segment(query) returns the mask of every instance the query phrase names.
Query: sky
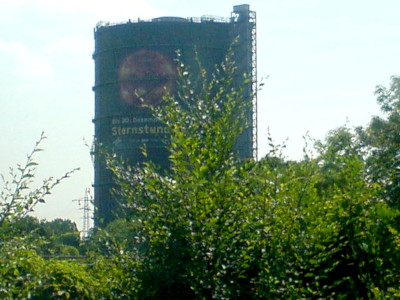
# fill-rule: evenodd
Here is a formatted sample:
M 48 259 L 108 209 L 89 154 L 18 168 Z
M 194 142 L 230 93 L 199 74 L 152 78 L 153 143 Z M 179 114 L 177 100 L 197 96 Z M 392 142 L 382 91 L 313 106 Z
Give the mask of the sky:
M 35 160 L 39 163 L 34 187 L 49 176 L 60 177 L 66 172 L 79 166 L 79 171 L 56 188 L 45 203 L 35 208 L 35 217 L 50 220 L 57 218 L 72 219 L 82 228 L 83 207 L 81 199 L 85 196 L 85 190 L 93 185 L 93 169 L 89 146 L 93 139 L 94 95 L 92 88 L 94 84 L 94 63 L 92 57 L 94 46 L 93 29 L 99 21 L 124 22 L 130 19 L 149 19 L 162 16 L 199 17 L 206 15 L 229 17 L 234 5 L 247 3 L 257 14 L 257 47 L 258 79 L 265 84 L 258 94 L 258 136 L 259 158 L 268 152 L 268 131 L 277 144 L 286 141 L 286 156 L 291 159 L 302 158 L 303 136 L 307 134 L 316 139 L 323 139 L 329 131 L 345 124 L 349 126 L 366 126 L 373 115 L 380 114 L 374 94 L 376 85 L 389 86 L 391 76 L 400 74 L 400 1 L 396 0 L 249 0 L 245 2 L 225 1 L 135 0 L 15 0 L 2 3 L 0 15 L 0 173 L 7 177 L 9 167 L 23 162 L 44 130 L 47 139 L 41 145 L 45 151 L 38 153 Z

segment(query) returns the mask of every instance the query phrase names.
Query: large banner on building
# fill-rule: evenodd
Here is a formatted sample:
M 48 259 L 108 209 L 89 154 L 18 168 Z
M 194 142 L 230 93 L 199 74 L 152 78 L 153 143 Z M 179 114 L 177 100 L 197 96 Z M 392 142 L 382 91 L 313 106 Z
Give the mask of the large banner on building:
M 113 149 L 118 150 L 133 148 L 138 148 L 144 145 L 148 147 L 155 148 L 163 147 L 168 138 L 169 133 L 169 128 L 164 125 L 165 124 L 160 123 L 158 119 L 150 115 L 147 116 L 131 114 L 133 115 L 118 117 L 112 117 L 109 129 L 112 140 Z
M 175 93 L 177 70 L 175 64 L 170 54 L 152 49 L 122 49 L 114 49 L 112 54 L 100 56 L 97 62 L 109 67 L 113 66 L 112 71 L 102 72 L 96 80 L 101 83 L 96 86 L 97 93 L 96 114 L 96 136 L 98 140 L 110 146 L 117 151 L 143 147 L 156 148 L 165 147 L 165 142 L 168 138 L 169 129 L 152 115 L 151 108 L 163 105 L 163 97 Z
M 146 49 L 138 49 L 120 56 L 121 60 L 116 65 L 117 87 L 118 91 L 117 96 L 112 100 L 118 102 L 113 104 L 121 113 L 112 116 L 110 122 L 108 133 L 111 138 L 111 142 L 115 150 L 144 147 L 155 148 L 163 147 L 168 137 L 169 131 L 167 127 L 154 117 L 151 113 L 151 107 L 161 106 L 165 96 L 175 93 L 177 69 L 171 58 L 159 51 Z
M 154 106 L 160 105 L 164 96 L 174 91 L 176 78 L 176 68 L 170 58 L 160 52 L 152 50 L 141 49 L 128 55 L 123 59 L 118 68 L 119 93 L 121 101 L 130 106 L 137 108 L 145 107 L 149 105 Z

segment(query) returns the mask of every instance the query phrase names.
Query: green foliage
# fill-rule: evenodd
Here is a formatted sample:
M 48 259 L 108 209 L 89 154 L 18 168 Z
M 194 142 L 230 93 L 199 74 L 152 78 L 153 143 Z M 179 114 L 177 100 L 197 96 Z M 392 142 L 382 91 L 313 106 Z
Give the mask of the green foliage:
M 399 153 L 400 145 L 400 77 L 396 76 L 391 78 L 391 83 L 389 88 L 378 86 L 375 92 L 379 104 L 384 115 L 383 117 L 374 117 L 366 129 L 359 128 L 359 135 L 361 143 L 364 147 L 367 154 L 367 165 L 368 179 L 383 186 L 382 197 L 390 206 L 400 208 L 399 198 L 400 196 L 400 157 Z
M 31 244 L 36 246 L 36 250 L 41 254 L 48 256 L 68 256 L 68 253 L 73 256 L 78 255 L 81 244 L 80 238 L 80 234 L 75 223 L 69 220 L 56 219 L 52 221 L 39 220 L 36 218 L 28 215 L 20 219 L 14 221 L 6 226 L 3 226 L 3 234 L 5 239 L 8 240 L 19 237 L 29 241 Z
M 65 261 L 43 259 L 34 249 L 30 249 L 22 240 L 9 243 L 0 249 L 2 260 L 0 260 L 0 295 L 1 299 L 103 299 L 107 298 L 107 291 L 104 290 L 99 280 L 96 280 L 89 272 L 87 267 L 78 263 Z
M 99 281 L 94 278 L 87 270 L 87 267 L 78 263 L 58 260 L 51 260 L 46 263 L 43 274 L 40 280 L 40 284 L 36 286 L 32 292 L 32 299 L 101 299 L 107 294 L 104 290 Z
M 377 122 L 375 118 L 367 129 L 352 130 L 345 126 L 330 132 L 325 140 L 315 143 L 315 158 L 307 154 L 302 161 L 288 161 L 282 153 L 282 146 L 275 145 L 270 137 L 270 152 L 261 161 L 239 160 L 234 143 L 247 125 L 245 117 L 250 104 L 242 99 L 242 90 L 236 88 L 237 72 L 229 57 L 213 76 L 201 70 L 199 78 L 191 78 L 183 67 L 179 68 L 179 90 L 177 96 L 165 98 L 166 106 L 153 112 L 171 129 L 169 171 L 161 170 L 151 162 L 139 167 L 125 167 L 111 157 L 109 167 L 116 175 L 127 214 L 126 218 L 109 223 L 105 229 L 97 229 L 86 243 L 88 258 L 74 261 L 46 259 L 39 254 L 47 252 L 63 256 L 76 256 L 79 239 L 75 224 L 67 220 L 56 219 L 50 222 L 40 222 L 27 214 L 59 181 L 46 181 L 39 190 L 29 191 L 35 164 L 32 159 L 33 151 L 24 167 L 18 167 L 18 175 L 11 171 L 12 179 L 3 192 L 0 214 L 0 298 L 5 299 L 392 299 L 400 297 L 400 239 L 397 204 L 397 162 L 398 93 L 399 79 L 394 77 L 391 89 L 378 88 L 378 99 L 388 117 Z
M 94 299 L 109 298 L 107 294 L 97 277 L 93 276 L 85 265 L 66 261 L 46 260 L 39 254 L 48 251 L 60 255 L 77 255 L 78 251 L 75 247 L 79 245 L 79 233 L 74 222 L 57 219 L 50 222 L 40 222 L 35 218 L 28 215 L 38 203 L 44 203 L 44 199 L 61 181 L 70 176 L 73 171 L 67 173 L 59 179 L 48 178 L 36 189 L 29 188 L 34 183 L 35 171 L 38 165 L 34 160 L 34 154 L 42 150 L 38 147 L 45 137 L 43 134 L 34 149 L 28 156 L 25 165 L 18 165 L 16 170 L 10 169 L 11 180 L 6 180 L 3 175 L 4 189 L 1 193 L 0 212 L 0 299 Z
M 111 256 L 115 253 L 119 253 L 121 251 L 131 251 L 135 249 L 137 245 L 132 237 L 134 236 L 137 231 L 137 225 L 133 222 L 126 219 L 116 219 L 108 224 L 104 229 L 100 228 L 96 228 L 95 232 L 92 234 L 91 238 L 87 241 L 86 245 L 89 250 L 94 250 L 98 253 L 99 252 L 105 256 Z
M 5 176 L 1 174 L 4 186 L 0 194 L 0 228 L 6 223 L 20 219 L 30 213 L 38 203 L 45 203 L 45 197 L 50 194 L 53 189 L 65 179 L 69 177 L 76 169 L 66 173 L 62 177 L 55 179 L 52 177 L 45 179 L 38 188 L 31 188 L 31 185 L 34 183 L 35 171 L 38 164 L 34 159 L 35 154 L 41 151 L 40 145 L 46 137 L 42 134 L 31 153 L 27 155 L 26 163 L 23 165 L 18 164 L 16 169 L 10 168 L 9 174 L 11 179 L 7 180 Z
M 229 270 L 222 271 L 236 255 L 241 255 L 236 247 L 245 243 L 245 237 L 237 229 L 246 217 L 246 208 L 243 202 L 249 192 L 245 185 L 241 189 L 241 183 L 246 181 L 245 174 L 247 166 L 241 166 L 233 152 L 234 143 L 243 128 L 245 111 L 249 103 L 243 102 L 240 90 L 236 90 L 233 83 L 234 65 L 228 60 L 208 83 L 209 75 L 202 71 L 199 82 L 190 78 L 183 68 L 179 68 L 180 80 L 180 90 L 177 98 L 166 98 L 167 108 L 155 112 L 157 116 L 169 126 L 172 131 L 170 145 L 170 173 L 164 176 L 157 173 L 151 164 L 134 171 L 119 172 L 119 166 L 114 166 L 125 197 L 132 206 L 131 222 L 136 224 L 137 231 L 134 236 L 136 255 L 139 260 L 138 278 L 143 287 L 139 292 L 139 298 L 168 296 L 172 298 L 191 298 L 197 293 L 211 296 L 216 293 L 229 293 L 224 286 L 229 277 L 235 278 L 242 276 L 241 272 L 230 274 Z M 218 233 L 225 233 L 224 229 L 229 223 L 233 231 L 228 235 L 222 235 L 217 239 Z M 206 271 L 217 262 L 218 267 Z M 150 282 L 152 286 L 157 288 L 149 288 Z
M 209 299 L 296 299 L 300 298 L 341 299 L 356 299 L 380 297 L 392 297 L 399 292 L 399 235 L 394 223 L 399 213 L 380 200 L 382 186 L 378 183 L 367 180 L 363 149 L 354 133 L 345 127 L 332 131 L 325 142 L 316 143 L 317 158 L 306 157 L 300 162 L 285 161 L 280 149 L 270 141 L 271 152 L 259 162 L 238 160 L 234 148 L 235 140 L 243 129 L 246 104 L 233 84 L 235 66 L 228 60 L 213 77 L 202 71 L 199 81 L 192 79 L 184 69 L 179 69 L 180 81 L 178 97 L 165 99 L 168 105 L 154 113 L 171 128 L 170 157 L 170 171 L 166 173 L 149 163 L 139 168 L 124 168 L 114 160 L 110 160 L 110 167 L 116 175 L 130 214 L 130 252 L 114 251 L 120 261 L 131 261 L 128 268 L 122 268 L 124 276 L 136 277 L 134 298 Z
M 80 238 L 80 234 L 76 224 L 70 220 L 64 220 L 59 218 L 51 221 L 42 221 L 40 224 L 40 229 L 42 233 L 42 237 L 47 239 L 48 243 L 46 247 L 42 247 L 43 254 L 49 254 L 55 256 L 57 255 L 62 256 L 78 256 L 81 243 Z
M 39 256 L 36 253 L 33 249 L 28 249 L 19 242 L 19 243 L 15 241 L 12 243 L 3 244 L 1 248 L 0 273 L 0 297 L 3 299 L 21 299 L 30 297 L 30 292 L 35 286 L 39 285 L 39 276 L 36 276 L 36 270 L 41 270 L 44 265 L 44 260 Z
M 312 242 L 312 252 L 307 251 L 303 268 L 310 280 L 305 280 L 307 290 L 312 291 L 309 295 L 314 297 L 363 299 L 372 298 L 373 289 L 397 288 L 396 280 L 399 270 L 396 240 L 399 235 L 391 230 L 398 212 L 390 209 L 379 198 L 381 187 L 365 180 L 364 172 L 365 168 L 354 137 L 347 128 L 340 128 L 329 136 L 325 145 L 317 160 L 320 168 L 317 183 L 316 181 L 318 207 L 314 208 L 323 219 L 317 218 L 313 220 L 318 227 L 307 228 L 307 232 L 313 234 L 317 239 Z
M 78 232 L 78 229 L 76 223 L 71 221 L 71 220 L 66 219 L 66 220 L 60 218 L 56 218 L 55 220 L 43 222 L 42 221 L 41 226 L 48 236 L 49 235 L 60 235 L 73 232 L 73 233 Z

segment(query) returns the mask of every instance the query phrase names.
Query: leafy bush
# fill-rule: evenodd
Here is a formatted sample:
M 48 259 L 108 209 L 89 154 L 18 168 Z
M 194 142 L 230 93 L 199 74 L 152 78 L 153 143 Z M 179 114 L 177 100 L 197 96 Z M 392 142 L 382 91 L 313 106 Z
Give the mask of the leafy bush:
M 27 155 L 26 163 L 23 165 L 18 164 L 16 169 L 10 168 L 9 174 L 11 179 L 7 180 L 5 176 L 1 175 L 3 180 L 4 186 L 0 194 L 0 227 L 9 222 L 13 222 L 26 216 L 31 212 L 38 203 L 45 203 L 45 197 L 50 194 L 53 189 L 65 179 L 78 169 L 75 169 L 66 173 L 61 177 L 56 179 L 52 177 L 45 179 L 38 188 L 33 188 L 30 186 L 34 183 L 35 171 L 38 164 L 34 159 L 34 155 L 42 150 L 40 145 L 46 137 L 45 137 L 43 133 L 37 142 L 31 153 Z
M 107 292 L 103 290 L 99 280 L 89 272 L 86 265 L 67 261 L 47 260 L 37 253 L 45 249 L 49 242 L 46 228 L 36 219 L 28 215 L 38 203 L 44 203 L 44 199 L 61 181 L 70 176 L 73 171 L 67 173 L 58 179 L 49 178 L 43 181 L 39 188 L 32 189 L 34 173 L 38 164 L 34 160 L 34 154 L 42 150 L 38 147 L 45 137 L 43 134 L 33 150 L 28 156 L 25 165 L 18 165 L 16 170 L 10 169 L 11 180 L 6 180 L 3 175 L 4 189 L 0 195 L 0 275 L 0 299 L 96 299 L 107 298 Z M 61 254 L 76 255 L 78 250 L 74 247 L 79 240 L 79 236 L 72 232 L 60 236 L 56 242 L 53 249 Z
M 110 159 L 110 167 L 119 179 L 120 190 L 130 212 L 132 252 L 116 251 L 113 255 L 131 267 L 120 269 L 126 277 L 135 278 L 135 294 L 130 296 L 139 298 L 204 299 L 295 299 L 299 298 L 352 299 L 392 297 L 398 294 L 399 266 L 399 235 L 394 224 L 399 211 L 388 207 L 380 197 L 382 186 L 366 179 L 366 167 L 362 150 L 353 132 L 345 127 L 332 132 L 325 142 L 316 143 L 317 157 L 307 156 L 300 162 L 286 161 L 279 148 L 271 142 L 271 152 L 259 162 L 248 160 L 240 161 L 235 154 L 234 144 L 245 123 L 246 103 L 234 85 L 235 66 L 228 59 L 216 75 L 211 77 L 201 71 L 200 92 L 196 85 L 199 81 L 191 79 L 183 69 L 179 69 L 180 79 L 178 98 L 166 98 L 167 106 L 154 113 L 171 128 L 170 154 L 170 171 L 165 173 L 149 162 L 139 168 L 122 167 L 115 159 Z
M 36 190 L 29 189 L 37 165 L 32 158 L 39 144 L 28 157 L 26 165 L 11 171 L 11 181 L 5 180 L 5 189 L 1 194 L 0 219 L 0 298 L 5 299 L 382 299 L 400 298 L 400 253 L 399 214 L 395 196 L 398 171 L 380 163 L 388 152 L 392 162 L 397 159 L 393 145 L 396 141 L 391 135 L 386 143 L 368 144 L 368 133 L 358 129 L 357 133 L 344 126 L 329 133 L 325 141 L 315 143 L 315 157 L 306 152 L 302 161 L 289 161 L 282 155 L 282 146 L 276 146 L 269 137 L 271 151 L 260 161 L 238 159 L 235 146 L 237 138 L 244 129 L 249 102 L 242 100 L 242 91 L 236 88 L 235 65 L 228 59 L 213 76 L 200 71 L 200 80 L 191 79 L 183 68 L 179 68 L 180 88 L 177 98 L 165 98 L 166 106 L 153 112 L 171 128 L 170 153 L 170 169 L 165 171 L 150 163 L 137 167 L 125 167 L 111 156 L 108 164 L 118 179 L 120 193 L 124 200 L 127 218 L 114 221 L 103 230 L 96 230 L 87 244 L 89 258 L 75 261 L 45 259 L 39 254 L 45 241 L 38 238 L 47 235 L 57 237 L 48 242 L 57 254 L 77 255 L 78 237 L 73 222 L 55 220 L 52 225 L 41 223 L 27 215 L 65 176 L 58 180 L 48 179 Z M 389 93 L 382 90 L 381 101 L 391 114 L 398 114 L 396 92 Z M 397 123 L 390 117 L 390 128 Z M 384 178 L 384 170 L 390 171 Z

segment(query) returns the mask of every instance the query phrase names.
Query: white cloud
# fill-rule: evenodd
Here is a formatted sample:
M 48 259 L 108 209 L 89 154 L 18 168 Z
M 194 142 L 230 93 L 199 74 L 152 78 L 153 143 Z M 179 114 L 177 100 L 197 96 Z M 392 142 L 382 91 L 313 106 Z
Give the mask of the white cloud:
M 0 54 L 4 60 L 5 69 L 11 71 L 13 74 L 25 76 L 51 76 L 53 73 L 53 69 L 50 63 L 44 55 L 31 51 L 28 47 L 21 43 L 16 41 L 4 42 L 0 40 Z
M 80 55 L 93 48 L 93 43 L 92 39 L 88 39 L 86 36 L 80 35 L 76 35 L 74 36 L 70 36 L 62 37 L 49 45 L 45 47 L 45 53 L 49 55 L 53 55 L 57 54 L 58 55 L 62 54 L 75 55 Z
M 124 21 L 128 20 L 130 18 L 151 18 L 159 16 L 163 14 L 161 11 L 150 5 L 143 0 L 112 0 L 114 1 L 106 0 L 61 0 L 57 1 L 51 0 L 40 0 L 34 1 L 39 10 L 50 14 L 55 13 L 67 14 L 70 13 L 82 13 L 97 20 L 104 20 L 113 22 Z
M 9 16 L 9 15 L 14 13 L 17 12 L 25 7 L 29 2 L 29 0 L 16 0 L 14 1 L 8 1 L 4 3 L 2 3 L 0 13 L 1 16 Z

